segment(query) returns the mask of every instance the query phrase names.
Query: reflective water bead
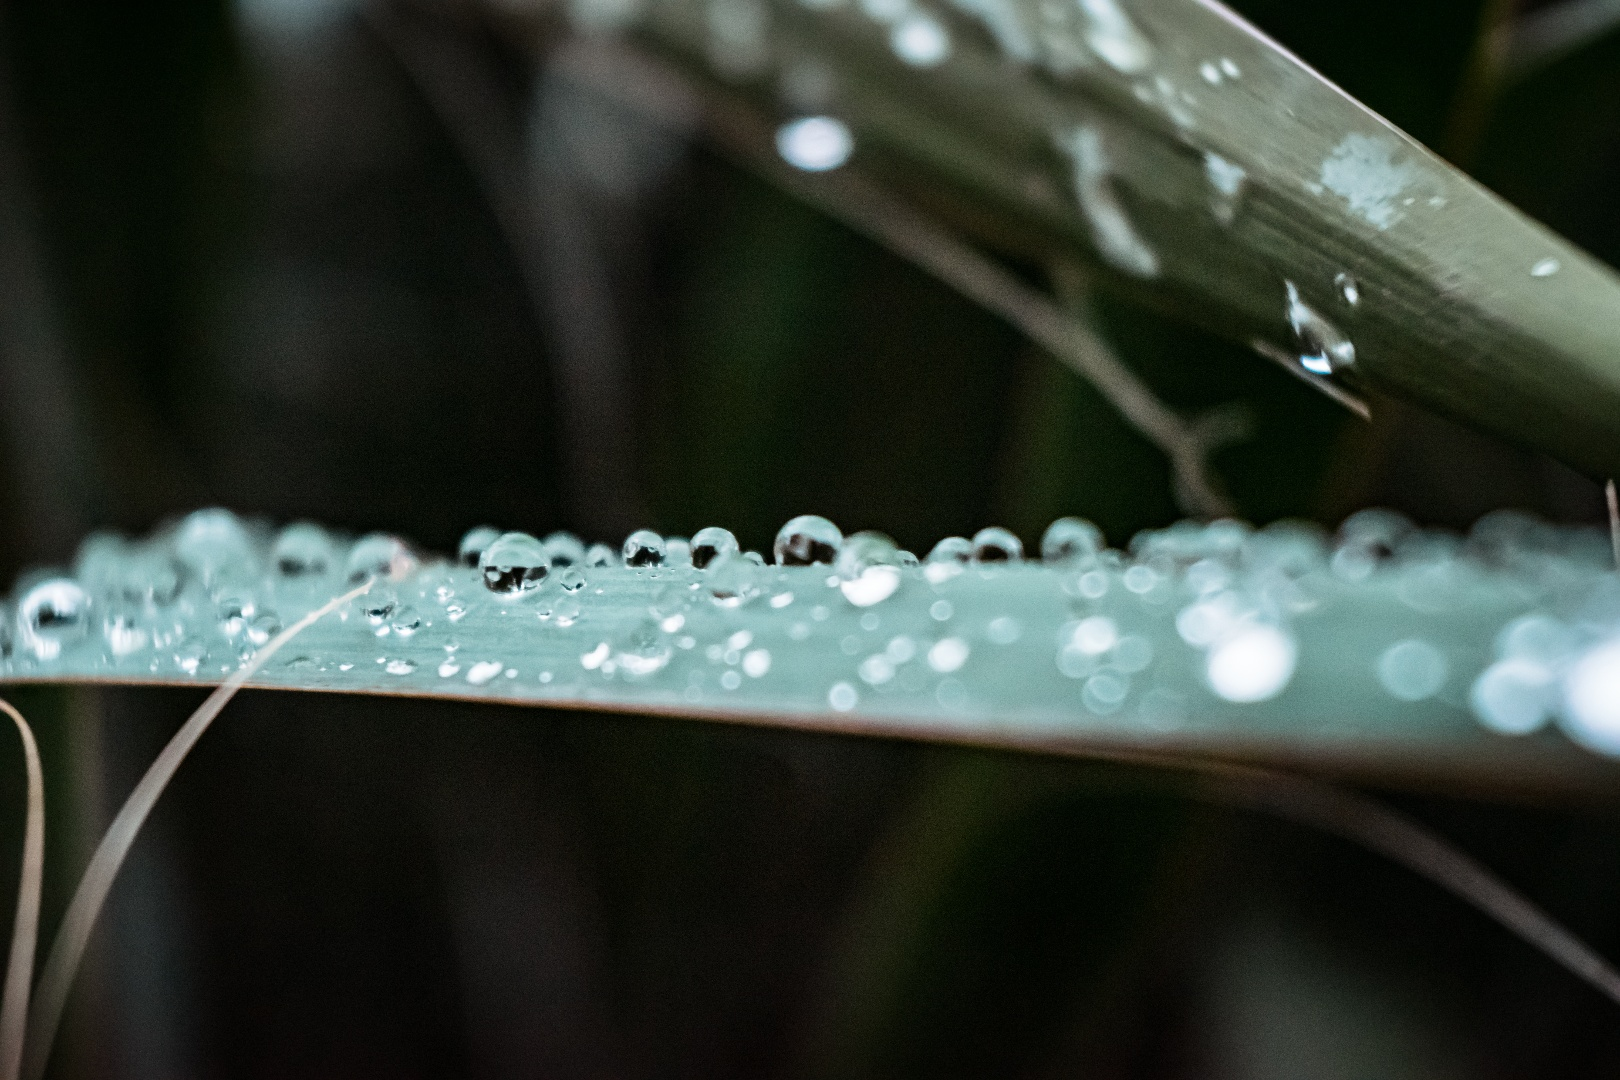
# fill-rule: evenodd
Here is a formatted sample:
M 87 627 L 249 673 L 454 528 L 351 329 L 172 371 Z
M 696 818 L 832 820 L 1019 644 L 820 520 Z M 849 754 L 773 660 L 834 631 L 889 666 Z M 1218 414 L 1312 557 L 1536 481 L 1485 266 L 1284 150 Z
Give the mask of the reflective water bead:
M 1001 527 L 988 527 L 977 531 L 972 540 L 972 560 L 980 563 L 1018 561 L 1023 557 L 1022 543 L 1016 535 Z
M 590 567 L 610 567 L 618 564 L 618 556 L 610 546 L 602 543 L 594 543 L 587 549 L 585 557 L 585 566 Z
M 973 542 L 964 537 L 956 536 L 948 536 L 937 542 L 931 550 L 926 561 L 930 563 L 946 563 L 965 564 L 971 560 L 973 553 Z
M 89 629 L 90 599 L 78 583 L 70 579 L 58 578 L 44 581 L 32 587 L 19 602 L 17 615 L 20 644 L 39 661 L 52 661 L 59 657 L 62 651 L 86 637 Z
M 1571 737 L 1589 748 L 1605 754 L 1620 755 L 1620 641 L 1611 639 L 1590 650 L 1572 665 L 1564 679 L 1561 718 L 1564 729 Z
M 1340 298 L 1347 306 L 1354 308 L 1359 306 L 1361 296 L 1359 285 L 1356 278 L 1347 272 L 1339 272 L 1334 279 L 1334 284 Z
M 1295 335 L 1300 365 L 1311 373 L 1326 376 L 1355 363 L 1356 353 L 1354 345 L 1344 333 L 1305 302 L 1298 287 L 1291 281 L 1285 281 L 1286 304 L 1286 318 Z
M 336 554 L 332 540 L 324 529 L 317 525 L 305 522 L 288 525 L 278 535 L 271 552 L 271 566 L 278 575 L 288 578 L 323 578 L 336 565 Z
M 624 564 L 631 567 L 655 567 L 663 564 L 666 552 L 665 540 L 654 531 L 643 529 L 631 533 L 624 542 L 622 551 Z
M 492 526 L 479 526 L 468 531 L 462 538 L 458 547 L 457 556 L 458 562 L 465 566 L 475 568 L 477 567 L 485 549 L 500 537 L 502 531 Z
M 509 597 L 519 597 L 534 593 L 542 587 L 550 572 L 550 555 L 543 543 L 527 533 L 510 532 L 502 535 L 485 550 L 480 558 L 479 569 L 485 588 L 492 592 Z
M 1257 703 L 1275 697 L 1287 686 L 1293 675 L 1297 659 L 1297 647 L 1292 637 L 1275 627 L 1261 624 L 1251 626 L 1232 635 L 1210 651 L 1206 664 L 1206 678 L 1211 689 L 1223 699 L 1236 703 Z
M 544 538 L 543 544 L 553 567 L 565 567 L 585 564 L 587 552 L 585 545 L 577 536 L 565 531 L 556 531 Z
M 1420 639 L 1406 639 L 1389 646 L 1380 656 L 1376 664 L 1377 678 L 1385 691 L 1400 701 L 1417 702 L 1431 697 L 1439 691 L 1446 681 L 1448 666 L 1444 655 L 1431 644 Z
M 423 624 L 422 618 L 414 608 L 409 606 L 401 606 L 394 613 L 390 622 L 390 627 L 393 634 L 402 637 L 410 637 L 420 630 Z
M 790 122 L 779 128 L 775 139 L 778 152 L 787 163 L 804 171 L 819 172 L 834 170 L 847 162 L 854 148 L 853 136 L 848 126 L 838 119 L 825 116 L 812 116 Z
M 739 607 L 761 595 L 766 574 L 764 568 L 735 553 L 726 553 L 715 558 L 709 565 L 702 584 L 716 606 L 729 609 Z
M 1076 517 L 1063 517 L 1052 522 L 1043 535 L 1041 543 L 1041 555 L 1043 560 L 1049 563 L 1063 563 L 1088 561 L 1096 556 L 1105 546 L 1105 541 L 1100 529 L 1089 521 Z
M 588 584 L 586 577 L 578 567 L 568 566 L 560 571 L 557 578 L 559 586 L 566 592 L 572 593 L 580 591 Z
M 690 543 L 687 539 L 679 537 L 667 537 L 665 541 L 666 547 L 664 565 L 674 568 L 689 568 L 692 564 Z
M 1533 265 L 1530 272 L 1532 277 L 1539 278 L 1551 277 L 1559 272 L 1562 266 L 1559 259 L 1548 257 L 1540 260 Z
M 244 577 L 252 573 L 252 543 L 246 529 L 236 515 L 227 510 L 217 508 L 197 511 L 184 518 L 175 534 L 174 547 L 176 555 L 183 564 L 210 585 L 222 577 Z
M 350 552 L 345 565 L 345 577 L 352 584 L 358 584 L 373 576 L 398 581 L 413 572 L 417 565 L 416 558 L 404 541 L 393 535 L 382 533 L 371 533 L 356 542 Z
M 719 557 L 737 553 L 740 549 L 735 536 L 728 530 L 720 527 L 710 526 L 699 530 L 691 539 L 691 563 L 697 569 L 705 569 Z
M 648 620 L 640 624 L 628 634 L 612 658 L 619 668 L 631 677 L 647 677 L 663 669 L 672 658 L 673 650 L 667 637 L 656 622 Z
M 781 565 L 833 564 L 843 540 L 842 532 L 828 519 L 814 515 L 802 515 L 792 519 L 781 528 L 775 539 L 774 552 L 776 562 Z

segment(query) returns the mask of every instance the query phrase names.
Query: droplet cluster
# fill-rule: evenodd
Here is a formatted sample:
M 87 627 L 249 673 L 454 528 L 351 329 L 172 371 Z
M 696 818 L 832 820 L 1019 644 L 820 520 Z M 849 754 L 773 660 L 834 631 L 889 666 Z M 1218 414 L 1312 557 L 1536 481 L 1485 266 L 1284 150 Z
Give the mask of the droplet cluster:
M 0 682 L 92 677 L 129 681 L 216 681 L 243 664 L 293 621 L 358 582 L 373 581 L 369 593 L 308 629 L 256 678 L 267 685 L 413 692 L 666 709 L 825 716 L 854 712 L 904 725 L 1006 726 L 1049 735 L 1134 732 L 1134 737 L 1341 739 L 1347 723 L 1384 740 L 1520 738 L 1552 726 L 1586 749 L 1620 756 L 1620 584 L 1605 536 L 1504 512 L 1486 516 L 1466 537 L 1422 529 L 1386 510 L 1356 513 L 1333 536 L 1306 524 L 1179 523 L 1111 549 L 1099 528 L 1078 517 L 1054 521 L 1029 559 L 1020 536 L 997 526 L 939 540 L 922 560 L 878 531 L 844 532 L 824 516 L 800 515 L 781 527 L 767 559 L 718 526 L 682 538 L 639 529 L 617 546 L 480 526 L 467 532 L 451 558 L 432 557 L 391 534 L 346 538 L 306 522 L 280 528 L 206 509 L 138 540 L 99 534 L 84 542 L 70 571 L 35 572 L 19 580 L 0 611 Z

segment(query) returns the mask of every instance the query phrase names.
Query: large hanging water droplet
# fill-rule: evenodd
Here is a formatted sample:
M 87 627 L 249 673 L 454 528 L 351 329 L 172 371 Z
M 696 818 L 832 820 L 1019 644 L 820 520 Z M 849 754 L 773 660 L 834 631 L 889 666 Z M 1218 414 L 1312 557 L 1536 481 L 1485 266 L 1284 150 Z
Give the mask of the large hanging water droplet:
M 699 530 L 691 540 L 691 564 L 698 569 L 706 569 L 716 559 L 724 555 L 736 554 L 739 550 L 739 545 L 734 535 L 727 529 L 711 526 Z
M 1001 527 L 987 527 L 976 533 L 972 541 L 972 560 L 981 563 L 1017 561 L 1022 559 L 1023 553 L 1022 543 L 1016 535 Z
M 86 637 L 88 632 L 90 599 L 78 583 L 70 579 L 58 578 L 39 583 L 28 591 L 18 605 L 18 626 L 22 646 L 40 661 L 51 661 L 59 657 L 62 651 Z
M 1042 535 L 1041 552 L 1044 561 L 1050 563 L 1080 563 L 1092 561 L 1105 548 L 1105 540 L 1099 528 L 1087 520 L 1076 517 L 1064 517 L 1054 521 Z
M 659 534 L 651 530 L 644 529 L 635 531 L 626 539 L 623 546 L 623 560 L 626 566 L 635 567 L 654 567 L 662 565 L 665 559 L 667 550 L 665 541 Z
M 531 535 L 519 532 L 504 533 L 484 551 L 479 563 L 479 569 L 484 585 L 489 591 L 508 597 L 518 598 L 535 592 L 542 586 L 550 572 L 550 557 L 545 544 Z
M 458 562 L 467 567 L 477 567 L 485 549 L 500 537 L 502 531 L 492 526 L 479 526 L 468 531 L 462 538 L 458 547 L 457 558 Z
M 352 584 L 358 584 L 370 577 L 400 580 L 415 570 L 418 562 L 409 547 L 398 537 L 382 533 L 373 533 L 361 538 L 352 548 L 345 565 L 345 577 Z
M 781 565 L 831 564 L 836 558 L 844 537 L 838 527 L 826 518 L 814 515 L 802 515 L 792 519 L 783 526 L 775 538 L 774 553 L 776 562 Z
M 271 564 L 276 573 L 285 578 L 318 578 L 327 575 L 336 563 L 336 555 L 332 541 L 324 529 L 312 523 L 295 523 L 284 528 L 275 541 L 271 554 Z
M 1295 335 L 1300 365 L 1313 374 L 1327 376 L 1354 363 L 1356 356 L 1354 344 L 1338 328 L 1303 301 L 1300 291 L 1293 282 L 1285 283 L 1287 298 L 1287 319 Z

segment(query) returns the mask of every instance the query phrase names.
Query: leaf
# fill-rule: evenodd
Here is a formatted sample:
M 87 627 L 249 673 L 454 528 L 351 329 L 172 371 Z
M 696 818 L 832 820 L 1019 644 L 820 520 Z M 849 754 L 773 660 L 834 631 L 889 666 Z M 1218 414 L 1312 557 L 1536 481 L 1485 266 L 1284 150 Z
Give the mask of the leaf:
M 1607 761 L 1539 728 L 1552 719 L 1601 755 L 1620 751 L 1620 734 L 1602 701 L 1609 635 L 1620 622 L 1620 580 L 1608 569 L 1608 541 L 1596 532 L 1553 529 L 1510 514 L 1486 518 L 1468 541 L 1416 531 L 1392 514 L 1354 517 L 1333 546 L 1307 527 L 1285 524 L 1254 532 L 1229 521 L 1140 534 L 1129 555 L 1077 545 L 1072 561 L 902 564 L 894 550 L 873 539 L 869 564 L 846 554 L 843 566 L 762 566 L 733 555 L 703 571 L 687 566 L 539 566 L 533 592 L 493 593 L 473 568 L 432 559 L 418 566 L 396 540 L 369 537 L 350 548 L 348 565 L 410 567 L 408 575 L 318 621 L 249 682 L 254 686 L 638 712 L 1129 759 L 1199 755 L 1421 781 L 1577 791 L 1613 775 Z M 231 519 L 214 510 L 138 545 L 95 539 L 80 557 L 77 579 L 46 579 L 23 591 L 9 615 L 0 683 L 91 682 L 212 685 L 227 677 L 278 630 L 346 588 L 341 547 L 307 524 L 270 535 L 241 529 L 229 562 L 203 563 L 187 537 Z M 331 553 L 317 562 L 287 561 L 292 540 Z M 1085 527 L 1062 522 L 1054 534 L 1089 536 Z
M 855 165 L 955 219 L 1000 249 L 1045 259 L 1083 253 L 1111 286 L 1272 354 L 1309 358 L 1329 339 L 1349 346 L 1321 363 L 1341 379 L 1401 395 L 1555 455 L 1598 476 L 1614 474 L 1620 464 L 1620 282 L 1610 270 L 1520 214 L 1353 100 L 1212 0 L 1107 0 L 1063 9 L 1017 0 L 925 11 L 948 44 L 946 55 L 929 64 L 897 55 L 905 5 L 672 0 L 650 6 L 636 38 L 678 58 L 706 89 L 678 104 L 656 72 L 599 43 L 566 48 L 558 63 L 604 93 L 683 117 L 746 101 L 758 109 L 833 113 L 854 131 Z M 571 9 L 577 26 L 605 18 L 610 5 L 583 3 Z

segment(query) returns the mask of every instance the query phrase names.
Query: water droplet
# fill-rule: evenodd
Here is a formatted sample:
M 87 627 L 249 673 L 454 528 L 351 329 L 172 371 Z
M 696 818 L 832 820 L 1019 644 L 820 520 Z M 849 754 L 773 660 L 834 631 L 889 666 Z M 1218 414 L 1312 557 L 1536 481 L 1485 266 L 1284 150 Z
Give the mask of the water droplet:
M 744 673 L 752 678 L 760 678 L 769 672 L 772 660 L 770 652 L 765 649 L 756 649 L 749 652 L 743 657 L 742 666 Z
M 474 686 L 481 686 L 487 684 L 499 675 L 503 669 L 503 665 L 497 661 L 483 661 L 474 664 L 469 668 L 465 677 L 466 682 Z
M 533 536 L 522 532 L 509 532 L 503 534 L 486 548 L 480 557 L 479 570 L 485 588 L 494 593 L 510 598 L 521 598 L 534 593 L 542 587 L 550 573 L 550 556 L 545 545 Z
M 336 555 L 333 543 L 324 529 L 312 523 L 296 523 L 286 527 L 279 534 L 271 551 L 271 564 L 277 574 L 286 578 L 322 578 L 335 567 Z
M 249 644 L 256 648 L 267 644 L 273 637 L 281 632 L 282 626 L 279 617 L 273 612 L 265 611 L 254 617 L 245 627 L 245 636 Z
M 1620 641 L 1611 640 L 1591 649 L 1572 666 L 1564 677 L 1562 718 L 1564 728 L 1572 738 L 1591 749 L 1610 755 L 1620 754 Z
M 1099 715 L 1109 715 L 1118 710 L 1129 693 L 1129 679 L 1109 672 L 1100 672 L 1087 679 L 1082 691 L 1082 701 L 1090 712 Z
M 479 526 L 468 531 L 462 538 L 458 547 L 457 561 L 464 566 L 476 568 L 479 564 L 483 551 L 500 537 L 502 531 L 491 526 Z
M 1127 590 L 1136 595 L 1144 595 L 1153 591 L 1160 581 L 1159 574 L 1150 566 L 1138 564 L 1127 568 L 1121 577 Z
M 1022 626 L 1017 620 L 1009 616 L 1001 616 L 989 621 L 986 632 L 988 637 L 993 643 L 1001 645 L 1009 645 L 1015 643 L 1022 636 Z
M 979 563 L 1018 561 L 1023 558 L 1023 548 L 1020 539 L 1008 530 L 998 527 L 987 527 L 976 533 L 972 540 L 972 560 Z
M 1231 79 L 1237 79 L 1241 77 L 1242 73 L 1238 65 L 1232 60 L 1226 57 L 1222 57 L 1219 62 L 1222 73 Z
M 611 567 L 618 564 L 618 556 L 610 546 L 602 543 L 593 543 L 586 552 L 585 561 L 586 567 Z
M 971 560 L 973 553 L 973 542 L 964 537 L 949 536 L 936 543 L 927 557 L 927 563 L 966 564 Z
M 1376 665 L 1376 673 L 1382 687 L 1392 696 L 1401 701 L 1416 702 L 1432 697 L 1444 685 L 1448 672 L 1447 660 L 1431 643 L 1418 639 L 1406 639 L 1390 646 L 1380 656 Z
M 719 681 L 723 689 L 728 690 L 736 690 L 741 686 L 742 680 L 741 675 L 737 672 L 733 670 L 728 670 L 721 674 Z
M 423 620 L 415 609 L 409 606 L 401 606 L 394 613 L 390 624 L 393 635 L 404 637 L 411 637 L 422 628 Z
M 358 584 L 373 576 L 396 581 L 403 579 L 416 569 L 417 561 L 407 545 L 397 537 L 382 533 L 374 533 L 361 538 L 351 549 L 345 565 L 345 577 L 351 584 Z
M 927 652 L 927 662 L 934 671 L 944 674 L 955 672 L 965 664 L 970 654 L 970 647 L 962 638 L 948 637 L 934 643 Z
M 624 564 L 631 567 L 655 567 L 663 564 L 666 553 L 666 545 L 664 539 L 654 531 L 644 529 L 635 531 L 625 540 L 622 551 Z
M 917 12 L 906 16 L 893 26 L 890 36 L 890 46 L 900 59 L 911 66 L 926 68 L 937 66 L 949 57 L 951 50 L 950 36 L 940 21 L 925 13 Z
M 700 570 L 708 568 L 711 563 L 721 556 L 738 554 L 740 548 L 735 536 L 727 529 L 711 526 L 699 530 L 691 540 L 691 561 L 693 566 Z
M 438 676 L 442 678 L 450 678 L 457 674 L 461 669 L 459 664 L 453 660 L 446 660 L 438 665 L 437 670 Z
M 1113 648 L 1119 640 L 1118 630 L 1114 621 L 1106 616 L 1097 615 L 1081 620 L 1067 628 L 1067 645 L 1088 656 L 1099 656 Z
M 846 712 L 854 708 L 859 699 L 858 694 L 854 687 L 847 682 L 838 682 L 831 687 L 828 694 L 828 703 L 835 711 Z
M 90 599 L 78 583 L 70 579 L 59 578 L 42 581 L 29 590 L 18 604 L 18 624 L 20 644 L 39 661 L 56 660 L 64 649 L 88 637 Z
M 666 667 L 674 654 L 668 638 L 655 621 L 645 620 L 629 633 L 613 657 L 615 663 L 627 676 L 640 678 L 652 675 Z
M 1212 152 L 1205 152 L 1204 159 L 1206 177 L 1212 189 L 1211 210 L 1218 223 L 1229 226 L 1235 219 L 1249 175 L 1243 167 Z
M 1137 74 L 1147 69 L 1153 59 L 1153 47 L 1147 38 L 1137 29 L 1116 0 L 1079 0 L 1080 8 L 1087 22 L 1085 37 L 1087 45 L 1104 61 L 1122 74 Z
M 774 609 L 779 609 L 784 608 L 792 604 L 794 600 L 794 594 L 791 592 L 782 592 L 770 598 L 770 606 Z
M 719 556 L 710 563 L 703 580 L 703 584 L 715 605 L 722 608 L 738 608 L 748 603 L 763 593 L 763 582 L 766 572 L 762 567 L 735 553 L 728 553 Z
M 1199 71 L 1202 78 L 1211 85 L 1219 85 L 1223 80 L 1223 74 L 1216 62 L 1206 61 L 1199 66 Z
M 568 566 L 559 572 L 557 579 L 559 585 L 565 592 L 572 593 L 578 592 L 588 584 L 586 577 L 580 569 L 574 566 Z
M 1356 357 L 1354 344 L 1339 329 L 1304 302 L 1297 286 L 1291 281 L 1286 281 L 1287 306 L 1286 311 L 1288 322 L 1294 332 L 1298 349 L 1299 362 L 1307 371 L 1324 376 L 1332 375 L 1338 369 L 1352 365 Z
M 175 537 L 174 548 L 177 558 L 208 585 L 227 578 L 240 578 L 252 575 L 252 543 L 245 528 L 236 515 L 225 509 L 208 509 L 194 512 L 182 520 Z
M 543 542 L 546 551 L 553 567 L 563 567 L 578 566 L 585 563 L 587 554 L 586 547 L 578 537 L 566 531 L 557 531 L 547 536 Z
M 1090 126 L 1081 126 L 1059 137 L 1059 146 L 1067 152 L 1073 163 L 1075 196 L 1086 218 L 1099 253 L 1118 270 L 1142 278 L 1156 278 L 1161 270 L 1159 258 L 1138 233 L 1113 185 L 1113 164 L 1105 148 L 1100 130 Z
M 1334 285 L 1340 298 L 1347 306 L 1354 308 L 1359 306 L 1361 296 L 1358 281 L 1354 276 L 1347 272 L 1339 272 L 1334 279 Z
M 1210 651 L 1206 665 L 1206 678 L 1212 690 L 1223 699 L 1237 703 L 1256 703 L 1273 698 L 1287 686 L 1294 672 L 1297 659 L 1297 648 L 1292 637 L 1275 627 L 1261 624 L 1249 626 L 1227 638 Z
M 854 142 L 850 129 L 842 121 L 826 116 L 812 116 L 789 122 L 777 130 L 775 142 L 780 156 L 789 164 L 804 171 L 821 172 L 836 169 L 848 161 L 853 152 Z
M 386 673 L 393 675 L 406 675 L 415 671 L 417 666 L 415 662 L 409 659 L 397 658 L 388 661 L 384 667 Z
M 950 620 L 954 614 L 954 607 L 949 601 L 941 599 L 930 605 L 929 611 L 930 615 L 934 620 L 942 622 Z
M 1095 558 L 1105 548 L 1105 541 L 1099 528 L 1089 521 L 1075 517 L 1064 517 L 1052 522 L 1043 535 L 1041 543 L 1041 558 L 1048 563 L 1085 563 Z
M 780 565 L 805 565 L 834 563 L 844 538 L 838 527 L 825 518 L 813 515 L 802 515 L 787 522 L 777 534 L 774 545 L 775 560 Z
M 1485 726 L 1504 735 L 1524 735 L 1540 729 L 1550 718 L 1556 706 L 1556 680 L 1552 670 L 1538 661 L 1510 656 L 1493 664 L 1480 675 L 1471 688 L 1470 703 L 1475 714 Z
M 1561 264 L 1558 259 L 1549 257 L 1536 262 L 1529 273 L 1535 278 L 1546 278 L 1557 274 L 1561 268 Z
M 873 686 L 884 685 L 894 677 L 894 665 L 885 654 L 880 653 L 871 655 L 865 658 L 858 667 L 857 672 L 862 681 Z
M 147 631 L 136 623 L 130 615 L 120 614 L 103 620 L 103 637 L 107 644 L 109 650 L 115 657 L 122 658 L 144 650 L 147 646 L 149 639 Z

